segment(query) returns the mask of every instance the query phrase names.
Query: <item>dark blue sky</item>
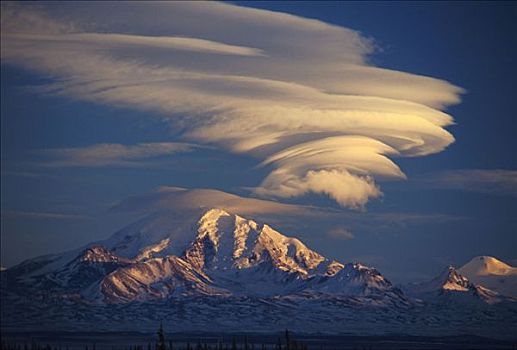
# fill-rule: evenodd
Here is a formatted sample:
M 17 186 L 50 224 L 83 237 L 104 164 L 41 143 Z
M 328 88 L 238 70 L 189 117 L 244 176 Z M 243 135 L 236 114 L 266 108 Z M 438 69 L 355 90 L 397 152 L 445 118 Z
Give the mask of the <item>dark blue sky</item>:
M 391 214 L 394 218 L 368 224 L 366 220 L 347 221 L 344 215 L 341 224 L 352 231 L 355 239 L 339 240 L 314 232 L 319 227 L 317 222 L 303 223 L 288 234 L 297 234 L 312 247 L 326 255 L 345 260 L 358 259 L 375 266 L 390 277 L 400 280 L 430 276 L 447 264 L 460 265 L 477 255 L 491 255 L 517 265 L 517 191 L 516 187 L 517 151 L 515 109 L 515 87 L 517 47 L 517 6 L 511 3 L 421 2 L 410 3 L 386 2 L 239 2 L 238 5 L 289 13 L 353 29 L 374 40 L 377 48 L 368 60 L 376 66 L 445 80 L 466 90 L 461 103 L 445 110 L 455 118 L 456 124 L 447 128 L 457 140 L 444 151 L 424 157 L 396 157 L 395 161 L 408 176 L 408 181 L 380 181 L 384 197 L 369 201 L 364 212 L 340 209 L 357 217 L 378 214 Z M 111 206 L 127 197 L 146 193 L 157 186 L 170 185 L 192 188 L 213 188 L 248 196 L 246 188 L 257 186 L 268 174 L 271 168 L 258 168 L 256 159 L 246 154 L 236 155 L 217 148 L 192 150 L 160 161 L 159 166 L 133 167 L 63 167 L 45 166 L 44 149 L 80 147 L 101 143 L 129 144 L 178 141 L 181 130 L 170 130 L 166 121 L 157 113 L 126 107 L 118 107 L 38 92 L 32 87 L 54 81 L 50 76 L 2 61 L 1 69 L 2 241 L 2 265 L 10 266 L 35 255 L 69 249 L 105 237 L 134 218 L 126 216 L 105 214 Z M 308 195 L 281 201 L 339 208 L 334 202 L 320 195 Z M 446 174 L 462 175 L 453 182 Z M 57 213 L 62 216 L 40 215 L 38 213 Z M 399 219 L 404 216 L 412 216 L 411 220 Z

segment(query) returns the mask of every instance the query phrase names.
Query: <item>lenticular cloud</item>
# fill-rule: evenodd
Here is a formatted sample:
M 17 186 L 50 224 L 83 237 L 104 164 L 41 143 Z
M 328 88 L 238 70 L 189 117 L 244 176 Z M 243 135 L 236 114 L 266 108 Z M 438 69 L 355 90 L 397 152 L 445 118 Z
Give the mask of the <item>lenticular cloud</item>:
M 2 4 L 2 62 L 22 66 L 52 77 L 54 82 L 38 88 L 41 92 L 66 95 L 95 102 L 159 112 L 174 128 L 183 130 L 181 137 L 189 141 L 212 144 L 232 152 L 250 154 L 274 169 L 255 190 L 258 195 L 280 197 L 299 196 L 310 192 L 326 194 L 343 206 L 360 209 L 369 199 L 382 195 L 375 178 L 405 178 L 404 174 L 389 157 L 423 156 L 441 151 L 455 140 L 444 128 L 454 122 L 443 110 L 447 106 L 458 102 L 462 89 L 442 80 L 376 67 L 366 62 L 373 49 L 372 41 L 353 30 L 286 14 L 217 3 L 195 2 L 137 3 L 84 3 Z

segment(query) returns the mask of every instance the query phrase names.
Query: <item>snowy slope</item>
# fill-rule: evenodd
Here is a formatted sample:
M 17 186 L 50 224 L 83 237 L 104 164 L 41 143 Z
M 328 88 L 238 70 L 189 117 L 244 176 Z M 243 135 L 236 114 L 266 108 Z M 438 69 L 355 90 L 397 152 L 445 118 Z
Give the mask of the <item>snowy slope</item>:
M 490 275 L 506 276 L 511 275 L 517 275 L 517 268 L 512 267 L 505 263 L 493 257 L 487 256 L 479 256 L 474 258 L 468 263 L 459 269 L 462 274 L 479 276 Z
M 493 290 L 503 295 L 510 296 L 517 298 L 517 268 L 511 266 L 493 257 L 487 256 L 477 256 L 458 270 L 462 274 L 467 277 L 473 282 Z

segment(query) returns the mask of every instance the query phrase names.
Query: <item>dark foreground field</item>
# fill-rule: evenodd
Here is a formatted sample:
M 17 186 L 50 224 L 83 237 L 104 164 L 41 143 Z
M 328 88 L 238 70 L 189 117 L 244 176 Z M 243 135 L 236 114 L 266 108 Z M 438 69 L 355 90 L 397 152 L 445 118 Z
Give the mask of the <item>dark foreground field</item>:
M 472 336 L 436 337 L 392 336 L 343 336 L 289 334 L 287 342 L 285 331 L 277 334 L 213 334 L 207 333 L 199 334 L 173 333 L 164 335 L 165 340 L 160 348 L 157 334 L 129 332 L 125 333 L 21 333 L 11 332 L 2 334 L 2 349 L 11 350 L 71 350 L 76 349 L 89 350 L 116 349 L 139 350 L 179 350 L 183 349 L 198 350 L 254 350 L 269 349 L 273 350 L 336 349 L 355 349 L 359 350 L 396 349 L 506 349 L 517 350 L 517 341 L 504 341 Z

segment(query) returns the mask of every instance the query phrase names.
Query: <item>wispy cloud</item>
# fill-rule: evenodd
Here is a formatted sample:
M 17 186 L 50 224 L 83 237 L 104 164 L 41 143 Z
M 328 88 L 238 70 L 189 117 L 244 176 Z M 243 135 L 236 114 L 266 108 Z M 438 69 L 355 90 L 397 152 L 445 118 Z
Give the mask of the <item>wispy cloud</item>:
M 362 208 L 369 199 L 379 197 L 382 193 L 375 181 L 380 177 L 404 178 L 402 171 L 387 157 L 422 156 L 442 151 L 455 140 L 445 128 L 453 123 L 453 118 L 443 112 L 445 106 L 459 102 L 462 89 L 442 80 L 376 67 L 368 63 L 368 56 L 374 52 L 372 41 L 353 30 L 291 15 L 212 2 L 116 3 L 83 2 L 79 3 L 40 3 L 36 6 L 21 4 L 2 4 L 1 61 L 23 66 L 54 77 L 56 82 L 39 88 L 41 92 L 66 95 L 95 102 L 159 112 L 174 127 L 184 130 L 183 137 L 194 142 L 213 144 L 233 152 L 251 154 L 275 168 L 256 190 L 256 194 L 278 197 L 298 196 L 311 192 L 326 194 L 343 206 Z
M 4 219 L 11 219 L 9 218 L 16 219 L 44 219 L 67 220 L 84 220 L 88 217 L 81 215 L 68 214 L 62 213 L 40 212 L 18 211 L 11 211 L 1 211 L 0 216 Z
M 142 160 L 172 155 L 178 153 L 188 152 L 197 146 L 192 144 L 182 143 L 164 142 L 162 143 L 142 143 L 134 145 L 127 145 L 107 143 L 97 144 L 81 148 L 61 148 L 41 150 L 36 152 L 48 158 L 42 165 L 54 167 L 94 167 L 111 166 L 134 167 L 143 165 L 140 161 Z
M 511 170 L 495 169 L 491 170 L 485 169 L 461 169 L 463 170 L 446 171 L 420 180 L 425 186 L 429 186 L 433 188 L 448 189 L 498 195 L 517 196 L 517 170 Z
M 261 50 L 253 48 L 231 45 L 207 40 L 184 37 L 160 36 L 148 36 L 115 34 L 81 33 L 76 34 L 47 35 L 37 34 L 8 34 L 4 36 L 6 39 L 15 40 L 20 40 L 41 41 L 47 43 L 69 43 L 73 44 L 82 43 L 85 45 L 92 44 L 96 46 L 102 46 L 103 44 L 108 48 L 112 47 L 125 48 L 136 48 L 140 47 L 147 48 L 156 48 L 207 53 L 247 56 L 264 56 Z
M 327 231 L 327 236 L 331 237 L 332 238 L 344 240 L 349 240 L 354 239 L 354 235 L 353 234 L 349 229 L 341 227 L 336 227 Z

